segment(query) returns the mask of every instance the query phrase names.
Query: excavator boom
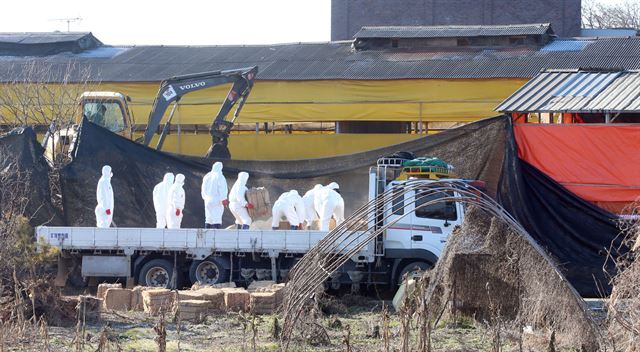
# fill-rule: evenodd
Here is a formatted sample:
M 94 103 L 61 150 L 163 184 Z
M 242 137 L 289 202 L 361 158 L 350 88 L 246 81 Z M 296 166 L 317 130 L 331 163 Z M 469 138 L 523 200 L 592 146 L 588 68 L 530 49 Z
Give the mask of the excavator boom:
M 255 77 L 258 71 L 258 66 L 247 68 L 232 70 L 207 72 L 173 77 L 162 81 L 151 111 L 142 143 L 148 146 L 154 134 L 157 130 L 166 111 L 172 103 L 178 104 L 182 96 L 192 92 L 213 87 L 232 82 L 232 86 L 221 106 L 210 127 L 210 132 L 212 136 L 212 146 L 206 156 L 221 158 L 231 158 L 227 146 L 227 140 L 231 129 L 253 85 Z M 169 116 L 158 141 L 156 148 L 161 149 L 165 137 L 169 130 L 172 117 L 176 106 Z M 237 107 L 231 120 L 225 119 L 236 103 Z

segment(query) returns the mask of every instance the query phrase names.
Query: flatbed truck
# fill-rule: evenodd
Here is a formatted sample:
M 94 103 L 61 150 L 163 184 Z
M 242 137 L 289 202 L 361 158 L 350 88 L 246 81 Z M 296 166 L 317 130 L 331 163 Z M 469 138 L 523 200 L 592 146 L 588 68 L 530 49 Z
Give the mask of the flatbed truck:
M 37 240 L 60 250 L 57 283 L 63 285 L 72 267 L 78 267 L 83 278 L 102 278 L 109 277 L 126 278 L 128 286 L 134 284 L 163 287 L 180 286 L 191 283 L 216 284 L 232 281 L 243 286 L 254 280 L 286 281 L 288 272 L 300 258 L 326 236 L 327 232 L 308 230 L 171 229 L 133 228 L 56 227 L 42 226 L 35 229 Z M 394 288 L 405 274 L 432 267 L 438 259 L 449 236 L 455 227 L 462 224 L 465 212 L 463 204 L 455 201 L 440 202 L 423 207 L 419 205 L 447 195 L 431 194 L 422 198 L 418 191 L 403 192 L 403 185 L 410 180 L 422 179 L 426 189 L 431 182 L 451 176 L 447 170 L 433 170 L 413 172 L 401 166 L 403 161 L 396 158 L 381 158 L 369 173 L 369 200 L 392 188 L 398 195 L 381 207 L 376 219 L 370 219 L 370 223 L 382 221 L 393 223 L 379 240 L 368 243 L 347 261 L 331 278 L 327 285 L 336 289 L 344 285 L 386 285 Z M 348 253 L 361 242 L 357 241 L 336 249 L 339 255 Z

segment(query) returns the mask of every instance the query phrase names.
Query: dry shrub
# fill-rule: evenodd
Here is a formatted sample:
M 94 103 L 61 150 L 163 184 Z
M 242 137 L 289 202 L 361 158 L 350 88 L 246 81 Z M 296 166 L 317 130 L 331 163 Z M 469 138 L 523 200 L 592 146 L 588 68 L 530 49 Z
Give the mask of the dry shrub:
M 6 152 L 0 151 L 0 165 L 4 165 L 0 172 L 0 244 L 0 311 L 0 321 L 7 327 L 12 324 L 22 327 L 27 320 L 34 326 L 39 319 L 44 316 L 48 323 L 60 324 L 62 320 L 73 318 L 74 313 L 64 312 L 58 303 L 59 293 L 51 288 L 50 283 L 52 279 L 45 269 L 47 265 L 56 254 L 50 247 L 42 246 L 38 251 L 34 238 L 34 231 L 25 215 L 29 200 L 28 194 L 31 174 L 21 169 L 12 155 Z
M 595 324 L 587 313 L 585 304 L 575 291 L 566 281 L 552 261 L 529 242 L 528 237 L 508 227 L 502 220 L 490 217 L 480 210 L 470 207 L 467 213 L 464 225 L 454 231 L 444 252 L 430 276 L 429 285 L 425 290 L 426 304 L 420 305 L 422 310 L 427 309 L 430 319 L 438 319 L 442 313 L 454 320 L 460 315 L 472 317 L 490 327 L 493 337 L 492 345 L 500 344 L 501 331 L 508 326 L 520 333 L 524 327 L 531 327 L 534 331 L 555 332 L 557 346 L 595 351 L 599 349 L 600 340 Z
M 607 305 L 608 311 L 608 329 L 609 337 L 616 350 L 625 351 L 640 351 L 640 262 L 639 258 L 640 250 L 640 222 L 636 219 L 622 220 L 620 224 L 622 240 L 619 246 L 611 251 L 616 270 L 616 274 L 611 280 L 612 292 Z

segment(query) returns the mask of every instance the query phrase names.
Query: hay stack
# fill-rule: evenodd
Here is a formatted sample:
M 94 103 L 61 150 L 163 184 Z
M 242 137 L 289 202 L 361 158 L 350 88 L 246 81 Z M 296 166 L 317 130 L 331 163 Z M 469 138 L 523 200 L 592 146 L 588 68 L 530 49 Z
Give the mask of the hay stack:
M 172 311 L 174 300 L 175 302 L 175 293 L 167 289 L 158 288 L 156 289 L 151 289 L 142 291 L 143 303 L 144 311 L 152 315 L 157 315 L 163 313 L 167 313 Z
M 425 310 L 435 318 L 434 312 L 444 312 L 452 318 L 462 315 L 472 317 L 481 322 L 512 324 L 515 330 L 523 326 L 530 326 L 545 333 L 555 331 L 556 347 L 576 348 L 591 351 L 598 350 L 600 343 L 594 321 L 585 313 L 586 307 L 583 301 L 563 277 L 556 264 L 552 262 L 547 254 L 539 252 L 528 235 L 518 233 L 501 220 L 489 216 L 482 211 L 471 207 L 467 212 L 464 225 L 453 232 L 443 253 L 425 283 L 418 287 L 419 297 L 425 297 L 424 302 L 414 302 L 418 310 Z
M 112 288 L 122 288 L 122 284 L 120 283 L 102 283 L 98 285 L 96 297 L 103 300 L 107 289 Z
M 276 311 L 277 307 L 276 292 L 252 292 L 250 295 L 250 310 L 255 314 L 272 314 Z
M 197 291 L 195 291 L 202 295 L 203 300 L 207 301 L 209 303 L 208 310 L 210 314 L 217 314 L 225 312 L 225 296 L 224 292 L 220 289 L 210 287 L 206 287 Z
M 222 290 L 224 294 L 225 307 L 226 311 L 231 312 L 239 312 L 237 311 L 245 312 L 249 310 L 250 304 L 250 293 L 242 288 L 223 288 Z
M 108 288 L 104 294 L 104 306 L 106 310 L 127 311 L 130 309 L 131 297 L 132 289 L 114 288 Z
M 208 311 L 209 302 L 202 300 L 179 300 L 179 316 L 181 320 L 185 320 L 197 323 L 201 322 L 206 318 Z

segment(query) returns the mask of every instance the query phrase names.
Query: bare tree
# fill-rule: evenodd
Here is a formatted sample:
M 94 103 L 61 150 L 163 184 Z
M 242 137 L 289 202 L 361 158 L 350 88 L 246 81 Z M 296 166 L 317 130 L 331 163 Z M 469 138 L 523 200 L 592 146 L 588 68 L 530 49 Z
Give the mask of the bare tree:
M 640 29 L 640 0 L 624 0 L 618 3 L 611 4 L 603 2 L 599 0 L 583 0 L 582 9 L 582 26 L 585 28 L 621 28 Z

